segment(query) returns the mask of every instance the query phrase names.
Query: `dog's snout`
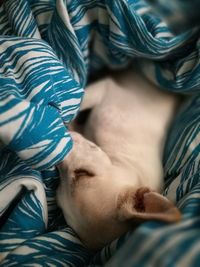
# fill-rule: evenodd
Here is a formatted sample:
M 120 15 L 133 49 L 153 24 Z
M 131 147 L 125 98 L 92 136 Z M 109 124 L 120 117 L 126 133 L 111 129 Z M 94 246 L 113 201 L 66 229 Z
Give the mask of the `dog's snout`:
M 89 146 L 91 149 L 96 149 L 94 150 L 101 149 L 99 147 L 94 144 L 90 142 L 88 142 Z
M 83 137 L 78 133 L 73 131 L 71 132 L 70 133 L 70 134 L 72 138 L 73 141 L 76 142 L 80 142 L 80 141 Z
M 70 132 L 70 134 L 73 140 L 75 145 L 79 145 L 79 149 L 80 149 L 80 145 L 86 149 L 89 149 L 87 148 L 94 150 L 100 150 L 100 148 L 94 143 L 90 141 L 84 137 L 80 134 L 76 132 L 72 132 L 74 131 Z

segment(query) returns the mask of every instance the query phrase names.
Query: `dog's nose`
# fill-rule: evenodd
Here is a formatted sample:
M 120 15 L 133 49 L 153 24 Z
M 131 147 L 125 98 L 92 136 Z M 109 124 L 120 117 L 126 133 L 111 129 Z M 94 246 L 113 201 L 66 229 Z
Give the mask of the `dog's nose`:
M 81 142 L 79 141 L 83 138 L 82 137 L 79 133 L 72 131 L 69 132 L 71 136 L 73 141 L 77 143 L 77 142 Z
M 70 131 L 70 134 L 74 143 L 78 144 L 81 143 L 85 145 L 86 148 L 87 146 L 91 148 L 92 149 L 100 149 L 99 147 L 94 144 L 94 143 L 90 141 L 80 134 L 76 132 L 72 131 L 71 133 Z

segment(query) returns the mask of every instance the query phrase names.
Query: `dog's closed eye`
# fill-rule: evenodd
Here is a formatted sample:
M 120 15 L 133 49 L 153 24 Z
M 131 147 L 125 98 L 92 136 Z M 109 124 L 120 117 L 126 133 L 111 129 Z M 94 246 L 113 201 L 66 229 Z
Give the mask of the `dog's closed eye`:
M 70 187 L 71 189 L 71 194 L 74 194 L 75 192 L 75 190 L 78 184 L 82 181 L 86 179 L 87 179 L 91 178 L 95 176 L 92 172 L 82 168 L 78 168 L 80 169 L 76 169 L 73 171 L 73 175 L 71 177 Z
M 74 172 L 75 179 L 76 181 L 83 177 L 93 177 L 95 176 L 93 172 L 92 174 L 92 172 L 82 168 L 78 169 L 77 168 Z

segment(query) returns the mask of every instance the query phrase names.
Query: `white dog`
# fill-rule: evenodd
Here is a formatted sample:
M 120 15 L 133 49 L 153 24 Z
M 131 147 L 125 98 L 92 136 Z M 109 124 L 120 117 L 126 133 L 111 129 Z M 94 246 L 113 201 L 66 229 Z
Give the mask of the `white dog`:
M 98 249 L 121 235 L 132 228 L 135 223 L 152 219 L 173 222 L 180 220 L 180 214 L 177 208 L 163 196 L 155 192 L 161 192 L 163 181 L 162 154 L 168 128 L 175 113 L 179 101 L 176 96 L 169 94 L 158 89 L 135 70 L 131 70 L 115 74 L 115 76 L 103 79 L 90 85 L 86 90 L 82 105 L 81 110 L 91 109 L 88 119 L 80 130 L 82 134 L 71 132 L 74 143 L 72 150 L 62 163 L 58 165 L 61 178 L 61 182 L 57 192 L 57 200 L 67 222 L 77 233 L 84 244 L 91 249 Z

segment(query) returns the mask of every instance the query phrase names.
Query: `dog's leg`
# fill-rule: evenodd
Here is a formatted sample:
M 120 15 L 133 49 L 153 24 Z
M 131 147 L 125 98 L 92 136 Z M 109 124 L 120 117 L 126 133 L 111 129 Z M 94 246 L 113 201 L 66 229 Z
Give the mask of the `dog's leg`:
M 85 92 L 78 115 L 74 121 L 72 121 L 69 127 L 69 128 L 71 131 L 75 131 L 80 133 L 83 134 L 83 128 L 92 108 L 98 105 L 101 101 L 103 97 L 107 87 L 108 79 L 103 79 L 99 81 L 91 84 L 85 90 Z
M 85 95 L 84 95 L 82 103 L 81 102 L 80 112 L 88 109 L 92 109 L 92 108 L 100 103 L 107 87 L 108 81 L 108 79 L 104 79 L 97 82 L 93 83 L 86 88 L 85 91 Z

